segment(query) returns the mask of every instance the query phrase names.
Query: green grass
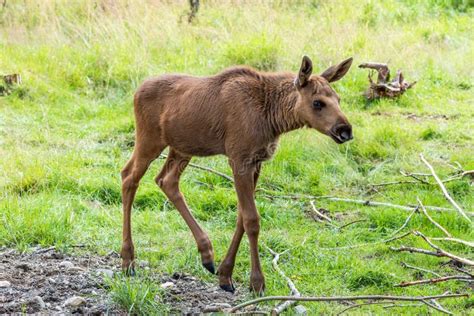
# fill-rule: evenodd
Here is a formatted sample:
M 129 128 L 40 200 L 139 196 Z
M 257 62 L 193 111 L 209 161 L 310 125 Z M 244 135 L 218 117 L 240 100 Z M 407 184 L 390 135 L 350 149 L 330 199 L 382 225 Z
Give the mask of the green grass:
M 346 77 L 334 85 L 342 99 L 342 107 L 354 127 L 355 140 L 340 147 L 326 137 L 306 128 L 283 136 L 275 159 L 265 164 L 259 187 L 287 194 L 303 193 L 385 201 L 397 204 L 414 204 L 418 196 L 425 205 L 450 206 L 436 185 L 392 185 L 372 190 L 369 184 L 405 180 L 400 171 L 429 172 L 417 155 L 422 152 L 443 179 L 454 171 L 451 165 L 458 163 L 466 170 L 474 169 L 474 89 L 474 34 L 472 2 L 459 0 L 401 1 L 361 1 L 350 7 L 346 1 L 268 1 L 232 5 L 204 0 L 197 18 L 191 25 L 179 18 L 187 9 L 187 1 L 163 3 L 156 1 L 10 1 L 0 12 L 0 74 L 21 73 L 24 84 L 0 100 L 0 244 L 26 250 L 30 245 L 56 245 L 64 249 L 82 242 L 101 254 L 121 249 L 120 171 L 132 152 L 134 126 L 132 104 L 133 90 L 148 76 L 170 72 L 184 72 L 197 75 L 211 75 L 232 64 L 247 64 L 263 70 L 297 70 L 303 53 L 312 57 L 316 72 L 353 55 L 355 64 Z M 367 219 L 340 232 L 312 220 L 304 214 L 311 207 L 304 201 L 266 198 L 258 193 L 256 201 L 262 217 L 261 240 L 277 251 L 292 250 L 282 257 L 280 265 L 304 295 L 341 295 L 374 294 L 419 295 L 469 291 L 465 284 L 453 282 L 397 289 L 392 284 L 421 277 L 400 265 L 404 262 L 449 274 L 449 269 L 439 264 L 445 260 L 417 255 L 392 253 L 385 244 L 342 250 L 321 249 L 383 240 L 402 225 L 407 215 L 405 211 L 318 200 L 317 205 L 329 210 L 343 224 L 355 219 Z M 158 273 L 184 271 L 211 282 L 218 281 L 203 270 L 189 229 L 153 182 L 164 161 L 153 162 L 138 191 L 133 216 L 134 237 L 138 258 L 150 261 L 152 271 Z M 181 187 L 195 215 L 212 239 L 218 263 L 224 256 L 235 226 L 236 196 L 231 185 L 215 175 L 189 168 L 183 176 Z M 402 69 L 408 81 L 418 80 L 418 84 L 399 99 L 368 102 L 361 95 L 368 85 L 366 72 L 355 65 L 367 61 L 389 61 L 392 71 Z M 142 277 L 143 285 L 123 278 L 112 281 L 111 296 L 128 311 L 145 314 L 167 310 L 161 301 L 153 299 L 159 291 L 154 283 Z M 431 213 L 432 217 L 457 237 L 473 241 L 473 227 L 455 213 Z M 471 179 L 466 178 L 447 183 L 447 188 L 466 211 L 473 211 L 474 199 Z M 271 268 L 271 255 L 262 248 L 261 256 L 267 279 L 267 296 L 288 294 L 286 283 Z M 250 271 L 248 245 L 244 240 L 238 256 L 234 277 L 240 286 L 247 286 Z M 428 220 L 416 215 L 407 228 L 423 231 L 427 236 L 443 236 Z M 457 314 L 472 314 L 472 298 L 446 301 L 442 304 Z M 195 158 L 194 162 L 230 174 L 225 157 Z M 328 314 L 342 308 L 336 304 L 304 303 L 311 314 Z M 443 243 L 448 250 L 472 258 L 470 248 Z M 426 247 L 419 239 L 411 237 L 392 243 Z M 425 307 L 395 311 L 410 314 L 428 313 Z M 360 311 L 387 312 L 376 305 Z

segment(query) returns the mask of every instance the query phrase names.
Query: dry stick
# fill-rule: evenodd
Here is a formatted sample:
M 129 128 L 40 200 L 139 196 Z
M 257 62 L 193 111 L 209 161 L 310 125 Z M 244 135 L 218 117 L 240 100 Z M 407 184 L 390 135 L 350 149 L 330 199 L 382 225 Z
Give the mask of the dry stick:
M 420 206 L 423 213 L 428 219 L 431 222 L 444 233 L 447 237 L 451 238 L 452 236 L 447 230 L 434 220 L 431 217 L 427 212 L 424 206 L 419 198 L 417 196 L 417 201 Z
M 233 178 L 225 174 L 208 167 L 203 166 L 192 163 L 189 163 L 189 167 L 190 166 L 194 168 L 210 172 L 215 174 L 231 182 L 234 182 Z M 160 158 L 165 159 L 169 156 L 166 155 L 161 153 Z
M 424 304 L 428 306 L 441 312 L 450 315 L 454 315 L 451 312 L 446 310 L 442 307 L 441 307 L 434 299 L 430 301 L 432 302 L 436 302 L 436 304 L 428 302 L 429 301 L 422 301 Z
M 343 230 L 342 229 L 347 227 L 353 224 L 361 222 L 365 222 L 369 220 L 363 219 L 357 219 L 359 220 L 355 220 L 345 224 L 339 227 L 339 230 Z
M 357 248 L 374 245 L 391 242 L 395 240 L 401 239 L 411 234 L 411 232 L 407 232 L 399 236 L 394 236 L 390 238 L 385 240 L 368 243 L 358 244 L 354 245 L 337 247 L 329 248 L 320 248 L 317 250 L 335 250 L 352 249 Z
M 402 262 L 401 265 L 406 268 L 407 268 L 424 272 L 432 274 L 438 277 L 441 277 L 441 275 L 433 271 L 426 269 L 410 265 L 404 262 Z
M 400 301 L 404 301 L 421 302 L 433 299 L 439 299 L 461 297 L 469 297 L 469 294 L 442 294 L 444 295 L 424 296 L 400 296 L 378 295 L 352 296 L 319 297 L 305 297 L 283 296 L 271 296 L 263 297 L 255 299 L 245 302 L 233 307 L 229 312 L 231 313 L 235 312 L 244 307 L 258 303 L 266 301 L 281 300 L 286 300 L 320 302 L 333 302 L 365 300 L 379 300 Z
M 349 246 L 336 247 L 330 248 L 319 248 L 322 250 L 334 250 L 349 249 L 363 247 L 370 245 L 373 245 L 382 243 L 386 243 L 399 239 L 403 238 L 410 234 L 412 232 L 408 232 L 399 236 L 395 236 L 406 227 L 414 214 L 418 212 L 418 208 L 415 208 L 409 215 L 406 219 L 403 225 L 394 232 L 392 234 L 389 238 L 384 240 L 370 243 L 366 243 Z
M 439 250 L 435 252 L 423 249 L 411 247 L 402 246 L 398 248 L 392 247 L 389 248 L 393 251 L 402 252 L 418 253 L 439 257 L 447 257 L 452 259 L 455 261 L 460 262 L 467 265 L 474 265 L 474 262 L 468 259 L 462 258 L 447 252 L 443 250 L 438 247 Z
M 373 302 L 369 302 L 357 304 L 352 305 L 344 309 L 335 315 L 341 315 L 349 310 L 357 308 L 364 306 L 378 304 L 392 304 L 395 302 L 391 301 L 385 301 L 379 302 L 381 301 L 377 301 Z
M 430 238 L 431 240 L 442 241 L 449 241 L 458 243 L 474 248 L 474 242 L 471 242 L 463 240 L 456 238 L 451 238 L 433 237 L 435 238 Z
M 415 285 L 426 284 L 431 284 L 443 282 L 453 280 L 459 280 L 465 282 L 474 282 L 474 279 L 468 276 L 460 275 L 455 275 L 451 276 L 446 276 L 437 278 L 427 279 L 412 281 L 405 281 L 393 286 L 398 287 L 406 287 Z
M 436 306 L 441 310 L 439 311 L 443 311 L 451 315 L 454 314 L 444 308 L 437 300 L 433 299 L 429 301 L 432 303 L 434 303 L 432 304 Z
M 468 275 L 469 276 L 474 279 L 474 274 L 466 270 L 456 266 L 452 266 L 450 267 L 458 271 Z
M 282 253 L 278 253 L 273 250 L 265 245 L 266 249 L 273 255 L 272 265 L 275 271 L 279 273 L 281 277 L 285 279 L 290 289 L 290 295 L 297 297 L 302 296 L 291 279 L 285 275 L 285 273 L 280 269 L 278 265 L 278 261 L 281 255 L 288 251 L 288 250 Z M 285 310 L 296 304 L 296 301 L 286 301 L 272 308 L 271 315 L 279 315 Z
M 467 265 L 474 266 L 474 261 L 452 254 L 448 252 L 436 245 L 431 242 L 430 239 L 423 235 L 421 232 L 416 231 L 413 233 L 417 236 L 419 236 L 422 238 L 434 249 L 442 256 L 447 257 L 459 262 Z
M 444 185 L 437 175 L 434 169 L 430 164 L 424 157 L 421 153 L 420 156 L 421 160 L 425 163 L 430 170 L 433 176 L 440 187 L 445 197 L 454 207 L 468 222 L 471 222 L 471 220 L 462 209 L 451 197 L 446 189 Z
M 420 304 L 394 304 L 386 306 L 383 306 L 384 309 L 394 308 L 405 307 L 420 307 L 425 305 L 422 303 Z
M 263 189 L 259 189 L 259 191 L 268 192 L 264 196 L 271 198 L 283 198 L 295 200 L 313 199 L 314 200 L 324 199 L 332 201 L 359 204 L 367 206 L 375 206 L 388 207 L 401 210 L 408 211 L 412 211 L 418 206 L 410 206 L 400 205 L 384 202 L 380 202 L 367 200 L 363 200 L 344 198 L 337 197 L 331 196 L 318 196 L 303 194 L 288 195 L 282 194 L 278 192 L 273 192 L 269 190 Z M 425 206 L 426 209 L 434 211 L 452 211 L 452 209 L 443 207 L 431 206 Z M 474 216 L 474 213 L 468 211 L 467 215 Z
M 338 229 L 340 228 L 337 225 L 333 224 L 331 219 L 327 216 L 318 211 L 315 205 L 313 200 L 310 200 L 310 202 L 313 212 L 319 217 L 325 220 L 327 224 L 328 224 Z

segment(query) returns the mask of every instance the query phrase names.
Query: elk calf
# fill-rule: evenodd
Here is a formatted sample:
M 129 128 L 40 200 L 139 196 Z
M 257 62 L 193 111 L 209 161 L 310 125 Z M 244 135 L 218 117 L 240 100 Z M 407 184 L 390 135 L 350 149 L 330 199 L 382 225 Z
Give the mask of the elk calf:
M 169 146 L 169 154 L 163 168 L 156 178 L 156 182 L 179 212 L 189 227 L 196 241 L 203 266 L 214 274 L 214 253 L 210 239 L 193 217 L 179 188 L 179 178 L 193 156 L 208 156 L 222 154 L 227 156 L 233 173 L 238 200 L 238 215 L 236 229 L 229 249 L 218 269 L 220 287 L 227 291 L 234 291 L 231 277 L 239 245 L 245 231 L 249 239 L 251 259 L 250 289 L 259 292 L 264 290 L 265 284 L 258 253 L 259 215 L 255 205 L 254 193 L 260 171 L 261 162 L 272 157 L 280 134 L 306 126 L 313 128 L 329 136 L 339 144 L 352 139 L 352 128 L 339 106 L 340 98 L 328 83 L 341 79 L 348 71 L 352 62 L 352 57 L 329 68 L 320 75 L 312 75 L 312 61 L 304 55 L 299 73 L 295 75 L 290 73 L 267 73 L 244 67 L 229 68 L 214 76 L 206 77 L 196 77 L 185 75 L 164 75 L 146 80 L 139 88 L 134 97 L 134 108 L 136 123 L 136 141 L 133 154 L 121 173 L 122 179 L 123 221 L 122 269 L 133 273 L 134 263 L 134 249 L 131 232 L 131 207 L 140 180 L 152 161 L 156 159 L 165 148 Z

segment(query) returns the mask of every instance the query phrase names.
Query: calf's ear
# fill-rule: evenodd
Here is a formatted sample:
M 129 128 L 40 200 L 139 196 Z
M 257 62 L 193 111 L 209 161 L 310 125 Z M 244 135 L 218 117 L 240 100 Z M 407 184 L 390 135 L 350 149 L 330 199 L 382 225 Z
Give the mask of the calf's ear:
M 307 56 L 303 56 L 302 63 L 299 71 L 298 76 L 295 81 L 296 86 L 298 87 L 302 87 L 306 86 L 309 80 L 312 73 L 313 68 L 311 59 Z
M 338 80 L 342 78 L 348 71 L 351 66 L 353 59 L 352 57 L 341 62 L 340 64 L 336 65 L 330 67 L 321 74 L 321 76 L 325 78 L 328 82 L 333 82 Z

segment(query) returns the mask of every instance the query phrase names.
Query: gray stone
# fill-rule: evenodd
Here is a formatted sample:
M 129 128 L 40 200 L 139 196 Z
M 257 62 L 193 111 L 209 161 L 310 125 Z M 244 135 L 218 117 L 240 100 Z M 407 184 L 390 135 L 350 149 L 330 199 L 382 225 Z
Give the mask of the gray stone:
M 8 281 L 4 280 L 0 280 L 0 288 L 7 288 L 11 286 L 11 283 Z
M 72 262 L 68 261 L 64 261 L 60 262 L 58 266 L 66 269 L 69 269 L 75 266 L 74 265 Z
M 108 278 L 113 278 L 114 274 L 114 272 L 112 270 L 108 269 L 97 269 L 96 272 L 100 275 L 104 276 Z
M 43 299 L 40 296 L 36 296 L 31 300 L 35 303 L 42 309 L 43 309 L 47 306 L 46 305 Z
M 84 272 L 87 270 L 81 267 L 75 266 L 72 267 L 68 268 L 68 271 L 71 272 Z
M 174 286 L 174 283 L 172 282 L 164 282 L 166 283 L 162 283 L 160 286 L 161 288 L 166 289 Z
M 76 308 L 86 304 L 86 299 L 80 296 L 75 296 L 68 299 L 64 302 L 65 307 Z
M 301 305 L 298 305 L 294 307 L 294 311 L 296 315 L 305 315 L 303 316 L 307 315 L 307 311 L 305 307 Z

